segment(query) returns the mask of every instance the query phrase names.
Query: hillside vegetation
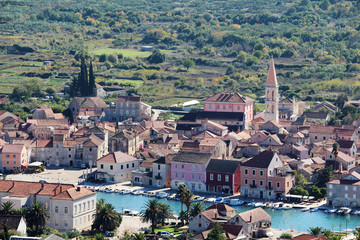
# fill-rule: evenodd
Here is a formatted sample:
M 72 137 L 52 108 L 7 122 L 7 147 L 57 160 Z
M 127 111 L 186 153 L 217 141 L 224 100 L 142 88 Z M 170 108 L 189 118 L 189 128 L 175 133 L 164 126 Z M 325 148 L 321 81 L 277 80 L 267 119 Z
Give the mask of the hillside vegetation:
M 197 0 L 193 1 L 183 0 L 59 0 L 5 0 L 0 2 L 0 93 L 11 93 L 15 87 L 26 92 L 23 85 L 31 80 L 37 82 L 43 90 L 51 86 L 55 87 L 56 91 L 62 91 L 65 83 L 70 82 L 70 78 L 58 77 L 75 75 L 79 73 L 80 59 L 83 55 L 88 61 L 92 60 L 95 67 L 96 81 L 102 85 L 127 88 L 129 94 L 139 95 L 152 105 L 172 103 L 183 98 L 201 98 L 220 91 L 238 91 L 254 98 L 262 96 L 270 57 L 275 57 L 281 94 L 287 97 L 295 96 L 299 100 L 313 101 L 327 99 L 333 101 L 341 92 L 357 99 L 360 88 L 358 75 L 360 70 L 360 1 L 328 0 L 313 1 L 307 0 L 232 0 L 214 1 Z M 154 46 L 154 53 L 141 51 L 141 46 Z M 31 91 L 27 97 L 42 95 L 42 91 Z M 51 61 L 49 65 L 42 64 L 47 60 Z

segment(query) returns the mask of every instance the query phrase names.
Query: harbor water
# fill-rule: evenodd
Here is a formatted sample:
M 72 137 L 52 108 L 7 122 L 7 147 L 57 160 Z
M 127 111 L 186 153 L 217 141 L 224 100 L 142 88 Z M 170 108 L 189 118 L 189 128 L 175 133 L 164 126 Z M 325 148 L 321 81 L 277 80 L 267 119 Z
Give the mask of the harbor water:
M 303 212 L 299 209 L 283 210 L 278 210 L 266 208 L 265 211 L 269 213 L 273 224 L 272 228 L 291 229 L 301 231 L 306 231 L 311 227 L 322 227 L 334 231 L 342 231 L 346 229 L 355 229 L 356 226 L 360 226 L 360 216 L 356 215 L 341 215 L 324 213 L 324 211 L 309 212 Z M 142 195 L 132 195 L 130 194 L 122 195 L 118 193 L 110 193 L 98 192 L 98 198 L 104 198 L 109 203 L 113 204 L 117 211 L 121 212 L 125 209 L 134 210 L 139 212 L 143 210 L 145 205 L 148 200 L 153 198 Z M 160 202 L 165 202 L 169 204 L 177 216 L 181 208 L 181 205 L 179 201 L 175 201 L 164 199 L 159 199 Z M 252 207 L 244 206 L 232 206 L 240 212 L 243 212 L 253 208 Z M 212 204 L 203 202 L 204 206 L 209 206 Z M 185 205 L 183 209 L 186 209 Z

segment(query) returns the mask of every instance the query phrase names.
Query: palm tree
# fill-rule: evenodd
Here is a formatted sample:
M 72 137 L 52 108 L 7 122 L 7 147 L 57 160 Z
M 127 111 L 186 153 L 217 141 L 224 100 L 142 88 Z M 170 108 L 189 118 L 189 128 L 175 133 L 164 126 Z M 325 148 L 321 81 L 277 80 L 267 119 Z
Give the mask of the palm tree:
M 151 225 L 152 233 L 155 233 L 155 228 L 159 219 L 159 215 L 160 211 L 159 202 L 157 199 L 152 199 L 154 200 L 149 200 L 146 204 L 144 208 L 144 210 L 142 210 L 140 214 L 143 222 L 151 222 Z
M 46 208 L 44 204 L 40 202 L 33 202 L 26 210 L 25 214 L 26 222 L 29 224 L 30 232 L 28 230 L 28 234 L 31 235 L 36 236 L 41 235 L 49 218 L 50 218 L 50 211 Z
M 203 211 L 205 207 L 204 206 L 202 202 L 195 202 L 191 207 L 191 209 L 189 215 L 192 218 L 196 216 Z
M 188 190 L 185 184 L 184 183 L 180 183 L 177 190 L 177 193 L 176 193 L 179 198 L 179 199 L 181 203 L 181 208 L 180 212 L 184 211 L 183 210 L 183 207 L 185 196 L 186 191 Z M 184 220 L 181 216 L 180 214 L 181 220 L 181 225 L 184 225 Z
M 145 235 L 141 232 L 137 233 L 135 233 L 131 235 L 130 239 L 133 240 L 146 240 L 146 239 Z
M 121 214 L 116 211 L 114 206 L 113 205 L 109 203 L 105 203 L 105 199 L 99 199 L 97 203 L 95 216 L 94 221 L 92 227 L 93 230 L 106 232 L 107 231 L 112 231 L 116 228 L 119 227 L 122 221 L 122 217 Z
M 3 202 L 1 205 L 1 210 L 0 212 L 5 215 L 10 215 L 14 214 L 15 211 L 13 207 L 14 207 L 14 204 L 12 202 L 8 201 L 7 202 Z
M 308 230 L 308 231 L 311 235 L 318 236 L 322 233 L 322 227 L 310 227 Z
M 188 220 L 185 222 L 188 222 L 189 212 L 190 214 L 190 209 L 192 202 L 192 201 L 194 197 L 193 192 L 192 194 L 191 190 L 187 189 L 187 190 L 184 195 L 184 203 L 187 209 L 187 216 L 188 216 L 186 220 Z
M 173 211 L 171 209 L 170 205 L 165 203 L 159 203 L 159 220 L 164 227 L 165 223 L 165 220 L 169 218 L 172 218 L 174 215 Z

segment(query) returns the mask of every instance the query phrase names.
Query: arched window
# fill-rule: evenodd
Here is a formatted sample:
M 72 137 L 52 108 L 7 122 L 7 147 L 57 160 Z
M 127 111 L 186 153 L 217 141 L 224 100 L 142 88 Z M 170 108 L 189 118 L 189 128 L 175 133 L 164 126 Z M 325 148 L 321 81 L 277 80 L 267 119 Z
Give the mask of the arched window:
M 272 91 L 272 100 L 275 100 L 274 95 L 274 91 Z
M 274 105 L 272 105 L 272 113 L 274 113 Z

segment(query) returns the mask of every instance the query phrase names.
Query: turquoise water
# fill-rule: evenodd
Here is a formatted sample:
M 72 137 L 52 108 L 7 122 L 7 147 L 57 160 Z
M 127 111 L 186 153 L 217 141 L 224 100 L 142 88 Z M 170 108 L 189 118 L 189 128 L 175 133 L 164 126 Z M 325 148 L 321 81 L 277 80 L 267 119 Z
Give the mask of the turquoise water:
M 334 214 L 326 214 L 322 211 L 314 212 L 302 212 L 298 209 L 286 210 L 282 210 L 264 209 L 270 214 L 274 228 L 291 229 L 302 231 L 306 231 L 311 227 L 319 226 L 330 230 L 337 231 L 352 228 L 350 229 L 355 229 L 356 226 L 360 226 L 360 216 L 349 215 L 345 216 Z M 108 202 L 114 205 L 117 211 L 121 212 L 123 209 L 127 209 L 139 211 L 143 210 L 143 208 L 148 199 L 154 199 L 140 195 L 122 195 L 118 193 L 107 193 L 99 192 L 97 196 L 99 198 L 103 198 Z M 159 199 L 159 201 L 168 203 L 178 216 L 180 209 L 180 202 L 176 201 L 172 201 L 165 199 Z M 252 208 L 245 206 L 235 206 L 234 208 L 241 212 L 247 211 Z M 209 206 L 212 204 L 206 203 L 203 205 Z

